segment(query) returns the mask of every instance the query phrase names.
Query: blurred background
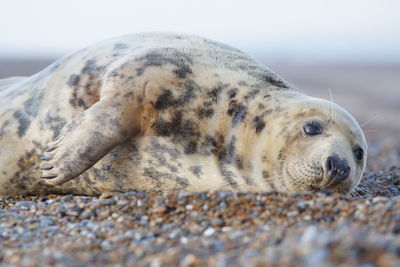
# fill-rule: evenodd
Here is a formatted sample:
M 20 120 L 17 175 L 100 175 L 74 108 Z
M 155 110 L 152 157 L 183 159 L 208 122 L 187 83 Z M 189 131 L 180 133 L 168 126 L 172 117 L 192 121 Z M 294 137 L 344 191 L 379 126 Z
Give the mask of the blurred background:
M 364 129 L 372 145 L 375 140 L 388 146 L 399 143 L 400 133 L 400 1 L 392 0 L 371 1 L 367 0 L 347 0 L 325 1 L 316 0 L 294 1 L 244 1 L 224 0 L 180 1 L 176 0 L 160 1 L 145 0 L 139 1 L 117 0 L 110 1 L 90 0 L 81 1 L 77 0 L 62 1 L 42 0 L 15 0 L 0 2 L 0 78 L 17 75 L 30 75 L 37 72 L 57 58 L 103 39 L 134 32 L 153 31 L 169 31 L 193 33 L 224 42 L 243 50 L 257 59 L 308 94 L 329 99 L 329 88 L 332 92 L 334 101 L 349 110 L 361 124 L 368 122 Z

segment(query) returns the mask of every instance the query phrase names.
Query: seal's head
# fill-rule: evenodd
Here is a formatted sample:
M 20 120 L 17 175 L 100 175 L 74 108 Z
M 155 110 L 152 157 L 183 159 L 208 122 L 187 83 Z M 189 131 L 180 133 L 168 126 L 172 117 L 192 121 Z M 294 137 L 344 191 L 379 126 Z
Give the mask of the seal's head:
M 305 97 L 300 99 L 289 100 L 284 112 L 280 119 L 281 126 L 284 131 L 278 136 L 276 146 L 281 148 L 275 154 L 275 163 L 279 161 L 278 168 L 272 168 L 276 173 L 275 177 L 280 177 L 277 186 L 279 190 L 298 192 L 328 190 L 342 194 L 346 194 L 356 187 L 362 176 L 366 163 L 366 157 L 367 145 L 365 137 L 360 127 L 356 121 L 349 113 L 339 106 L 329 101 L 317 98 Z

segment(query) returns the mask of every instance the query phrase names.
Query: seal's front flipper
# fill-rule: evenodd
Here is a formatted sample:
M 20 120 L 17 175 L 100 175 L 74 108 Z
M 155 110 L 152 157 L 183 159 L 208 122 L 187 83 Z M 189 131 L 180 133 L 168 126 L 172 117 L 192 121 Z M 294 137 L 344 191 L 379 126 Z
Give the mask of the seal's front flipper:
M 64 126 L 59 136 L 54 142 L 50 143 L 41 159 L 42 178 L 46 179 L 47 183 L 53 185 L 61 184 L 75 178 L 92 166 L 116 146 L 124 141 L 134 133 L 134 122 L 129 118 L 134 116 L 134 114 L 129 114 L 122 108 L 122 104 L 110 99 L 102 99 L 87 110 L 77 116 L 71 121 Z

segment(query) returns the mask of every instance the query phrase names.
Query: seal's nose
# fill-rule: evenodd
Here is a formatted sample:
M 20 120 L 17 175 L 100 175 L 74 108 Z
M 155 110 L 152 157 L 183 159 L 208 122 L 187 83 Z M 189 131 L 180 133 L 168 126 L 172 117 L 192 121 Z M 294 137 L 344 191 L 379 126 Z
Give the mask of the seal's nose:
M 329 179 L 333 179 L 339 181 L 343 181 L 347 179 L 348 179 L 350 171 L 350 167 L 345 159 L 341 160 L 336 156 L 330 156 L 327 158 L 326 165 L 326 173 L 329 178 Z

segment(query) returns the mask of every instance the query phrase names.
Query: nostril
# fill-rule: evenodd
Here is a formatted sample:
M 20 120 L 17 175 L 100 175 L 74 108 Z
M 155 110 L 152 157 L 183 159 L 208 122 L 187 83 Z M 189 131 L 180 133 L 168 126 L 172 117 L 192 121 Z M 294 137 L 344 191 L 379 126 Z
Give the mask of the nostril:
M 341 160 L 336 156 L 331 156 L 327 158 L 326 165 L 326 173 L 327 175 L 330 179 L 334 179 L 342 181 L 347 179 L 349 177 L 350 169 L 349 165 L 345 159 Z
M 350 172 L 350 168 L 346 162 L 345 165 L 343 169 L 343 173 L 340 178 L 342 180 L 346 180 L 349 176 Z
M 332 169 L 332 159 L 333 158 L 329 157 L 327 159 L 326 165 L 326 169 L 327 171 L 331 171 Z
M 336 160 L 335 158 L 330 156 L 330 157 L 327 158 L 326 166 L 326 170 L 327 174 L 330 178 L 333 178 L 336 174 L 337 173 L 336 166 Z

